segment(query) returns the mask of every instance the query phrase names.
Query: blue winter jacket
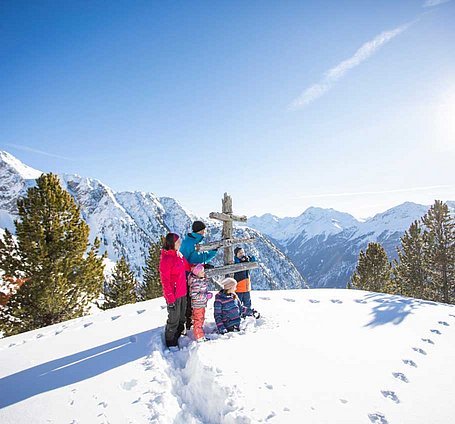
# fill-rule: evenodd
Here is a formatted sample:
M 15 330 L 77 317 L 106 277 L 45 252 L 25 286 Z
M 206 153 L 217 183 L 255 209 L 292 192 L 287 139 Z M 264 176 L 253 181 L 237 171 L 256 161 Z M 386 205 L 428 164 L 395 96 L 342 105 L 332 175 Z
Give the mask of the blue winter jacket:
M 217 252 L 216 250 L 207 251 L 199 252 L 195 250 L 195 246 L 203 241 L 204 237 L 198 233 L 193 232 L 187 234 L 183 241 L 179 250 L 185 258 L 190 264 L 195 264 L 200 263 L 204 264 L 209 262 L 216 256 Z

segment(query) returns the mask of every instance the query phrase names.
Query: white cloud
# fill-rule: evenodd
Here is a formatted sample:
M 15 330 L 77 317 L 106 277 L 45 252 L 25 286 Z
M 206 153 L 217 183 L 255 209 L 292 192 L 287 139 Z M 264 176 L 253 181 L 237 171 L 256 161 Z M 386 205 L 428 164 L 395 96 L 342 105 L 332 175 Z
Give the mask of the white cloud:
M 392 30 L 384 31 L 373 39 L 363 44 L 355 53 L 352 57 L 341 62 L 336 66 L 327 71 L 324 75 L 321 81 L 308 87 L 291 105 L 291 109 L 297 109 L 306 106 L 324 94 L 340 79 L 350 70 L 360 64 L 374 54 L 382 46 L 406 30 L 412 23 L 408 23 Z
M 451 0 L 426 0 L 423 5 L 423 7 L 427 7 L 425 8 L 431 7 L 438 6 L 438 5 L 446 3 L 450 1 Z
M 19 150 L 35 153 L 50 157 L 67 160 L 73 160 L 73 159 L 63 156 L 43 151 L 26 146 L 22 145 L 7 143 L 5 145 L 13 148 Z

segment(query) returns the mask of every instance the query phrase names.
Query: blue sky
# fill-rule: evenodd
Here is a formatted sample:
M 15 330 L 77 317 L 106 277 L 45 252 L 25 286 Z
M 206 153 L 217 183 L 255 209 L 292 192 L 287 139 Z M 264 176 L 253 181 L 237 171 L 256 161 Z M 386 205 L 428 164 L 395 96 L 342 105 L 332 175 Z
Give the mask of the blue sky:
M 455 1 L 431 0 L 409 1 L 228 1 L 222 2 L 86 1 L 3 1 L 0 6 L 0 147 L 37 169 L 96 177 L 117 191 L 149 191 L 178 199 L 183 205 L 201 215 L 220 208 L 220 199 L 225 191 L 232 193 L 235 211 L 251 215 L 269 212 L 282 216 L 296 216 L 310 206 L 332 207 L 363 218 L 407 200 L 430 204 L 434 198 L 455 200 L 455 123 Z

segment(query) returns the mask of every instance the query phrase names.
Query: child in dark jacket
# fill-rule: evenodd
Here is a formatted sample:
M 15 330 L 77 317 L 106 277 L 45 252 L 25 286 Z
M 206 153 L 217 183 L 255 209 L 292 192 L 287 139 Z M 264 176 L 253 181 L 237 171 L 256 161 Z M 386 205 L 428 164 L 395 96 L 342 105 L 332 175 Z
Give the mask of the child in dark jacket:
M 260 313 L 252 308 L 251 301 L 251 291 L 250 270 L 245 270 L 234 273 L 234 278 L 237 282 L 236 293 L 242 305 L 246 307 L 247 309 L 246 315 L 250 316 L 254 316 L 256 318 L 260 318 Z M 234 259 L 236 264 L 240 263 L 249 262 L 256 262 L 256 258 L 253 256 L 246 256 L 244 249 L 240 247 L 236 247 L 234 250 Z
M 217 329 L 220 334 L 225 334 L 226 332 L 239 331 L 241 317 L 244 317 L 246 312 L 246 308 L 242 306 L 235 292 L 237 284 L 236 280 L 232 278 L 225 278 L 221 283 L 223 289 L 215 296 L 214 309 L 214 315 Z
M 202 342 L 207 340 L 204 333 L 203 328 L 205 317 L 205 312 L 208 300 L 212 298 L 212 294 L 208 290 L 208 280 L 205 276 L 204 268 L 204 264 L 197 264 L 192 269 L 188 277 L 188 284 L 192 309 L 193 331 L 194 336 L 197 342 Z

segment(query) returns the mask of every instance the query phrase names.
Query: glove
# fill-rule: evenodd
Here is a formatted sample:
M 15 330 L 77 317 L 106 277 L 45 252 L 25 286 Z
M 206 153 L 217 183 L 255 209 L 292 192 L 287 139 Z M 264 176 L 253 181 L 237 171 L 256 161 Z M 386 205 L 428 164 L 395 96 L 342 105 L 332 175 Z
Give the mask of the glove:
M 210 292 L 208 292 L 207 295 L 207 300 L 210 300 L 213 296 L 214 295 Z
M 175 302 L 172 303 L 167 305 L 167 308 L 171 310 L 175 310 Z

